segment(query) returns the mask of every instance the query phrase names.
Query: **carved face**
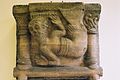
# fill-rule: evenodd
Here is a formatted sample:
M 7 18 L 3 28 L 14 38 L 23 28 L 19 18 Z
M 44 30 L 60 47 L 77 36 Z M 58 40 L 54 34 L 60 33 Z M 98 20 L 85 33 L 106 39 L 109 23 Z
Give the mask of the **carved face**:
M 48 27 L 45 22 L 46 22 L 45 19 L 44 19 L 40 17 L 36 18 L 30 21 L 29 26 L 29 30 L 32 35 L 38 37 L 42 34 L 43 36 L 46 32 L 47 34 L 47 27 Z

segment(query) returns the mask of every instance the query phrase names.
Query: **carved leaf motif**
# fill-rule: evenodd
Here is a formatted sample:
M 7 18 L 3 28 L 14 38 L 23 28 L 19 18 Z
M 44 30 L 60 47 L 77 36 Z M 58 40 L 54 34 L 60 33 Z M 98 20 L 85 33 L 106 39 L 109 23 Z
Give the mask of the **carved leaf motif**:
M 91 12 L 87 13 L 84 15 L 84 17 L 83 22 L 87 29 L 88 29 L 88 33 L 97 33 L 98 31 L 98 24 L 99 18 L 99 14 L 98 14 L 94 12 L 90 13 Z

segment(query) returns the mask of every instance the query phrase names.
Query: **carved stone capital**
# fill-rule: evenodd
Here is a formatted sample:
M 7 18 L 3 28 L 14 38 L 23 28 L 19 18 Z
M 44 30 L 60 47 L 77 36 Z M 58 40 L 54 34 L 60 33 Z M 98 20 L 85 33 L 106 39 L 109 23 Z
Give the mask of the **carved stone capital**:
M 16 62 L 16 67 L 14 70 L 14 78 L 15 76 L 17 80 L 54 80 L 64 80 L 62 79 L 69 80 L 76 80 L 76 78 L 80 80 L 98 80 L 99 76 L 103 75 L 102 74 L 102 69 L 100 68 L 99 61 L 99 51 L 98 30 L 98 24 L 101 8 L 102 7 L 98 4 L 92 3 L 94 4 L 85 4 L 81 2 L 76 2 L 72 3 L 67 2 L 63 3 L 64 2 L 60 3 L 31 3 L 27 5 L 15 5 L 13 8 L 13 15 L 16 21 L 16 37 L 17 44 L 16 49 L 17 47 Z
M 98 24 L 101 10 L 101 5 L 99 4 L 85 4 L 85 12 L 83 20 L 83 22 L 87 29 L 88 33 L 98 33 Z

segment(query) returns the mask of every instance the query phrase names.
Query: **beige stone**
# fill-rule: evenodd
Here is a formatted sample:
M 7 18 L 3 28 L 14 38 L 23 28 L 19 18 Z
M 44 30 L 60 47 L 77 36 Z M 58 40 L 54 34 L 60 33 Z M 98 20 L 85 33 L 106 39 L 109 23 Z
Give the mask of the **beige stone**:
M 54 80 L 63 79 L 70 80 L 68 79 L 76 80 L 76 76 L 78 80 L 83 80 L 83 79 L 81 77 L 87 78 L 85 80 L 97 80 L 102 74 L 102 69 L 99 64 L 99 45 L 98 38 L 99 40 L 98 31 L 98 25 L 101 8 L 100 4 L 95 3 L 93 4 L 86 4 L 79 2 L 75 2 L 77 3 L 31 3 L 28 5 L 15 5 L 13 8 L 13 14 L 16 20 L 17 26 L 17 58 L 16 67 L 14 70 L 14 76 L 19 80 L 32 80 L 29 78 L 37 79 L 35 78 L 40 78 L 44 80 L 54 78 Z

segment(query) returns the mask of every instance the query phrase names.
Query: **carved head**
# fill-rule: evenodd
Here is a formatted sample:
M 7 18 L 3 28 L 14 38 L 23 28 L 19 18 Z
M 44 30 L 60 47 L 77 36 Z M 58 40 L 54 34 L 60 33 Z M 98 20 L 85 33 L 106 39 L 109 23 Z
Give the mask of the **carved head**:
M 47 36 L 48 36 L 48 30 L 47 19 L 44 17 L 39 16 L 37 17 L 36 17 L 30 21 L 28 27 L 31 34 L 36 40 L 40 42 L 45 41 Z

